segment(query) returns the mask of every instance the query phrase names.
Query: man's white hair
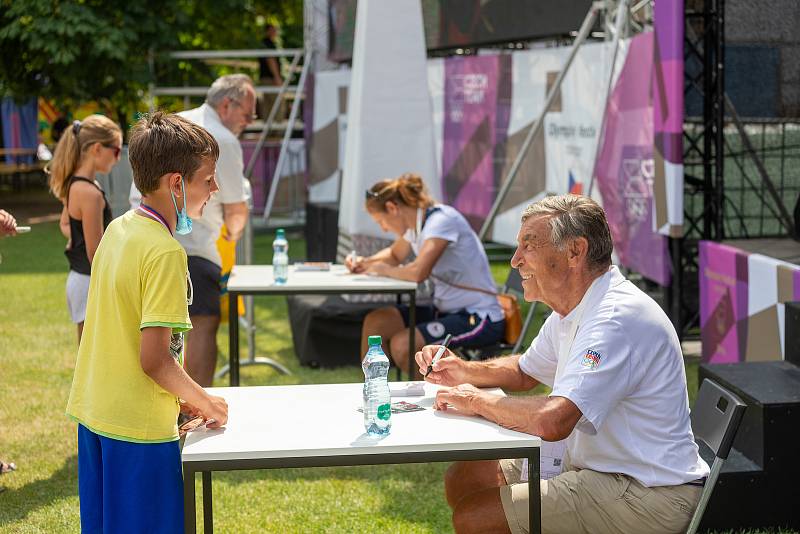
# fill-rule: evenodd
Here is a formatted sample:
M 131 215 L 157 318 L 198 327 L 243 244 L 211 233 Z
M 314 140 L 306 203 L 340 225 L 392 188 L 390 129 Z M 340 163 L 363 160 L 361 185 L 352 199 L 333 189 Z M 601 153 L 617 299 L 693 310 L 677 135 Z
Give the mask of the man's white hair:
M 588 241 L 587 264 L 591 269 L 608 267 L 611 263 L 611 255 L 613 248 L 613 244 L 610 231 L 603 208 L 589 197 L 569 194 L 563 195 L 546 197 L 537 202 L 530 204 L 523 213 L 521 219 L 523 223 L 529 218 L 544 216 L 549 217 L 548 221 L 551 231 L 551 242 L 558 250 L 563 250 L 569 241 L 581 237 Z
M 221 105 L 224 99 L 228 98 L 234 101 L 239 102 L 246 96 L 248 87 L 255 87 L 252 80 L 247 74 L 233 74 L 220 77 L 213 82 L 206 95 L 206 103 L 212 107 L 216 108 Z

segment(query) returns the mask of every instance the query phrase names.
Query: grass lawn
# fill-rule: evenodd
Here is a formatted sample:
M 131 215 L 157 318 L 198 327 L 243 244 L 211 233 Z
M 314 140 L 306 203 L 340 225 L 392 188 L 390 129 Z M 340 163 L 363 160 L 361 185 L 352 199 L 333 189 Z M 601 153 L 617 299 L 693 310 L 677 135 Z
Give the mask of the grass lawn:
M 77 492 L 76 427 L 63 415 L 73 372 L 77 345 L 75 327 L 69 322 L 64 293 L 67 265 L 62 253 L 64 242 L 55 223 L 36 224 L 30 234 L 0 241 L 0 361 L 2 376 L 0 390 L 0 458 L 18 463 L 18 472 L 0 478 L 6 490 L 0 494 L 0 532 L 31 533 L 70 533 L 79 531 L 79 506 Z M 415 464 L 398 466 L 298 469 L 222 473 L 214 475 L 215 525 L 217 532 L 376 532 L 435 533 L 452 531 L 449 511 L 444 500 L 442 478 L 446 464 Z M 257 338 L 258 353 L 277 359 L 292 371 L 292 376 L 281 376 L 266 367 L 242 368 L 242 385 L 360 382 L 364 379 L 359 367 L 325 370 L 302 368 L 294 356 L 284 298 L 256 298 Z M 271 236 L 261 235 L 256 238 L 256 262 L 269 263 Z M 220 366 L 227 362 L 227 329 L 219 329 Z M 291 259 L 301 259 L 305 251 L 301 241 L 291 241 Z M 691 396 L 696 392 L 696 364 L 687 366 Z M 493 266 L 498 282 L 505 278 L 505 266 Z M 202 521 L 198 501 L 198 525 Z M 227 385 L 227 379 L 216 384 Z

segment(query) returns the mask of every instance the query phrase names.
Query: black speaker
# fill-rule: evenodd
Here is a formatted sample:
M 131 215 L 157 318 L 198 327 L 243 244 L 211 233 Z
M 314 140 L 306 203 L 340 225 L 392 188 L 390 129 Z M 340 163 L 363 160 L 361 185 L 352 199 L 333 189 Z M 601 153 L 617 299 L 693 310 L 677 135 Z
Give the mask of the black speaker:
M 307 250 L 306 257 L 307 261 L 335 261 L 338 237 L 338 203 L 306 203 L 306 226 L 305 233 Z
M 347 303 L 340 295 L 298 295 L 287 297 L 288 311 L 296 356 L 303 366 L 330 368 L 349 365 L 360 365 L 361 357 L 360 341 L 363 320 L 367 313 L 373 309 L 385 306 L 385 303 Z
M 784 360 L 800 367 L 800 302 L 788 302 L 785 304 L 784 355 Z
M 800 528 L 800 507 L 796 506 L 797 481 L 800 476 L 800 456 L 796 453 L 800 442 L 800 367 L 785 361 L 771 361 L 728 364 L 701 364 L 698 373 L 698 383 L 708 378 L 736 394 L 748 405 L 735 439 L 729 459 L 723 466 L 718 482 L 703 518 L 700 529 L 726 530 L 746 528 L 785 527 Z M 787 341 L 790 334 L 787 328 Z

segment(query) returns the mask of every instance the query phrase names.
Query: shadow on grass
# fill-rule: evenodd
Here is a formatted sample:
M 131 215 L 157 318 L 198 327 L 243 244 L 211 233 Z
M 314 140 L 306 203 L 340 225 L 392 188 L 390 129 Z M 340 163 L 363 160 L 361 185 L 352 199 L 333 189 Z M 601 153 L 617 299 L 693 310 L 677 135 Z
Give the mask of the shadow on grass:
M 26 234 L 21 234 L 15 237 L 0 239 L 0 255 L 3 259 L 0 263 L 0 275 L 9 274 L 62 273 L 66 275 L 69 269 L 68 262 L 64 255 L 66 240 L 61 234 L 57 222 L 34 224 L 30 233 Z
M 384 497 L 381 509 L 374 512 L 380 515 L 393 517 L 402 521 L 427 526 L 434 532 L 440 529 L 443 521 L 450 522 L 449 514 L 445 517 L 436 517 L 442 511 L 447 509 L 444 493 L 444 473 L 449 463 L 445 462 L 431 463 L 401 464 L 366 466 L 299 468 L 245 471 L 214 473 L 214 480 L 233 486 L 258 482 L 290 483 L 295 482 L 310 482 L 330 480 L 345 481 L 360 481 L 370 484 Z
M 77 485 L 78 469 L 77 454 L 65 459 L 64 464 L 47 479 L 42 479 L 31 482 L 17 489 L 7 488 L 0 497 L 0 527 L 7 524 L 24 520 L 28 515 L 61 499 L 77 495 Z

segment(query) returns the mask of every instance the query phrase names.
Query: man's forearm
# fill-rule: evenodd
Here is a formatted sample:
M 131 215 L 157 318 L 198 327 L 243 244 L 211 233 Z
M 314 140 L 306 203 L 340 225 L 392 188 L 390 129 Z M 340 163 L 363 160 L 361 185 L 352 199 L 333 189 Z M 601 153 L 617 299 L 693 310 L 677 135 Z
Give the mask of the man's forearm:
M 527 391 L 539 384 L 536 380 L 522 372 L 519 366 L 520 355 L 510 355 L 479 362 L 467 362 L 468 380 L 465 381 L 477 387 L 499 387 L 511 391 Z
M 569 406 L 564 405 L 564 399 L 559 397 L 536 396 L 526 397 L 509 397 L 487 394 L 482 394 L 475 397 L 470 405 L 472 410 L 479 415 L 505 428 L 516 431 L 538 436 L 547 441 L 556 441 L 566 438 L 571 432 L 581 414 Z
M 248 209 L 242 202 L 242 206 L 229 207 L 226 205 L 223 212 L 223 218 L 227 232 L 226 238 L 230 241 L 236 241 L 241 238 L 242 235 L 247 222 L 248 214 Z
M 475 398 L 471 407 L 477 414 L 505 428 L 536 435 L 540 435 L 541 428 L 536 423 L 535 419 L 529 415 L 544 406 L 548 397 L 535 397 L 517 398 L 488 394 L 484 394 Z

